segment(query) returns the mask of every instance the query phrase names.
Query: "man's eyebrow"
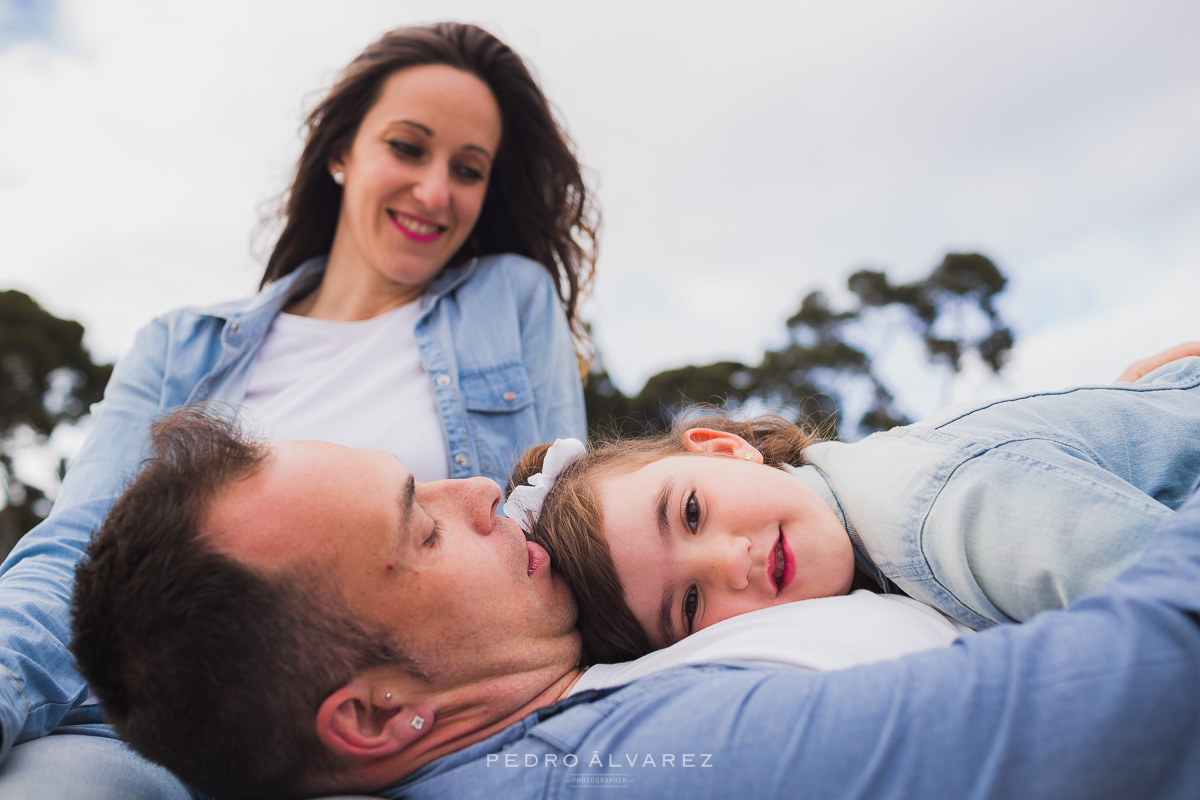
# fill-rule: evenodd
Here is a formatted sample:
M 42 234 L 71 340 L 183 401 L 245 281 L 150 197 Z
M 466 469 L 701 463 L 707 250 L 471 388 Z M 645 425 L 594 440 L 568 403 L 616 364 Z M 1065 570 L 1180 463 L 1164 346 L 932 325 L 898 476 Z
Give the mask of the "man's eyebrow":
M 410 527 L 410 523 L 415 495 L 415 477 L 410 473 L 402 489 L 400 498 L 401 512 L 401 528 L 403 538 L 406 538 Z
M 668 581 L 664 586 L 658 617 L 658 632 L 665 644 L 664 646 L 669 646 L 677 642 L 678 638 L 673 621 L 674 599 L 673 585 Z
M 671 529 L 668 507 L 674 486 L 672 477 L 667 477 L 663 482 L 655 500 L 657 522 L 660 534 L 665 542 L 669 542 Z

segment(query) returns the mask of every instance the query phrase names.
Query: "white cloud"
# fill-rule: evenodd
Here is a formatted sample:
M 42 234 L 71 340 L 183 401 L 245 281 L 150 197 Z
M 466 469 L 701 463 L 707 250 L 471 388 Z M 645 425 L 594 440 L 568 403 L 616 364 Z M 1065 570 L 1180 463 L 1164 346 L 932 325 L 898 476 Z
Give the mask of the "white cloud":
M 605 220 L 593 318 L 608 366 L 628 391 L 658 369 L 731 357 L 750 358 L 783 338 L 783 321 L 810 288 L 836 289 L 849 271 L 870 264 L 906 278 L 928 271 L 949 250 L 978 249 L 993 257 L 1014 280 L 1005 308 L 1019 325 L 1012 375 L 1049 373 L 1054 360 L 1079 361 L 1067 332 L 1124 319 L 1114 338 L 1132 343 L 1167 317 L 1189 322 L 1176 305 L 1165 309 L 1137 286 L 1177 285 L 1180 271 L 1200 261 L 1194 223 L 1199 217 L 1200 72 L 1191 39 L 1200 22 L 1200 6 L 1161 0 L 1138 4 L 912 2 L 745 4 L 638 2 L 589 7 L 552 2 L 219 2 L 195 4 L 63 2 L 59 44 L 19 43 L 0 52 L 0 219 L 6 220 L 0 285 L 25 288 L 54 311 L 84 321 L 94 348 L 110 359 L 127 347 L 136 326 L 168 307 L 214 301 L 253 290 L 259 272 L 248 245 L 264 203 L 285 186 L 304 109 L 359 47 L 390 26 L 448 16 L 487 24 L 528 58 L 564 117 L 596 182 Z

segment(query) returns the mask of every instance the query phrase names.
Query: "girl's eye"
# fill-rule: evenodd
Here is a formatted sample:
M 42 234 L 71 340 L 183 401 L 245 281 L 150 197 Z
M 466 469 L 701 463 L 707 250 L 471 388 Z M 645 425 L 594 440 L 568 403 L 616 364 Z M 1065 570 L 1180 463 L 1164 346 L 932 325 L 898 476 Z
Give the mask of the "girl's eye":
M 685 522 L 690 530 L 695 534 L 697 531 L 700 518 L 700 507 L 696 498 L 695 492 L 691 492 L 686 500 L 684 510 L 684 516 Z
M 422 151 L 419 146 L 400 140 L 389 140 L 388 144 L 394 152 L 402 156 L 410 158 L 418 158 L 422 155 Z
M 692 585 L 688 589 L 683 599 L 682 610 L 682 614 L 688 636 L 692 633 L 694 628 L 694 621 L 698 606 L 698 591 L 696 586 Z
M 423 540 L 422 544 L 424 547 L 431 548 L 437 545 L 440 540 L 442 528 L 440 521 L 435 521 L 432 529 L 429 535 Z

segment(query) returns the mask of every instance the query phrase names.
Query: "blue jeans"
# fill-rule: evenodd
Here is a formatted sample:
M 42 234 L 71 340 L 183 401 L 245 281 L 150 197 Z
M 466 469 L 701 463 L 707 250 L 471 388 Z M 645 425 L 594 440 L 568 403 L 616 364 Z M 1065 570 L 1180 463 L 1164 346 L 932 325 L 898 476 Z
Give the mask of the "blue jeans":
M 7 760 L 0 765 L 0 798 L 7 800 L 192 800 L 200 800 L 206 796 L 193 791 L 166 769 L 146 761 L 113 735 L 108 725 L 88 725 L 62 726 L 50 735 L 16 745 Z M 377 800 L 376 796 L 340 795 L 325 800 Z
M 124 743 L 108 734 L 107 726 L 72 726 L 56 730 L 54 734 L 16 745 L 5 762 L 0 765 L 0 796 L 10 800 L 66 800 L 70 798 L 89 798 L 93 800 L 193 800 L 199 797 L 168 771 L 141 758 Z M 87 727 L 99 728 L 94 731 L 78 730 Z

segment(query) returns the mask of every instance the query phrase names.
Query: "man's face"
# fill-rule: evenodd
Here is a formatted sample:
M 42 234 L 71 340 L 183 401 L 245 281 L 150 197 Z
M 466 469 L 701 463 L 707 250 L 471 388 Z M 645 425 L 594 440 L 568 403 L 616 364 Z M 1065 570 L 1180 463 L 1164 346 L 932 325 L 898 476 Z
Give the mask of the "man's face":
M 579 648 L 574 600 L 562 579 L 551 571 L 545 551 L 526 540 L 517 523 L 494 514 L 500 498 L 499 486 L 485 478 L 418 483 L 395 457 L 382 451 L 357 450 L 323 442 L 284 442 L 271 445 L 272 455 L 257 474 L 226 489 L 212 504 L 205 527 L 217 548 L 239 561 L 268 573 L 296 567 L 317 569 L 359 618 L 392 630 L 402 648 L 438 680 L 467 681 L 575 657 Z

